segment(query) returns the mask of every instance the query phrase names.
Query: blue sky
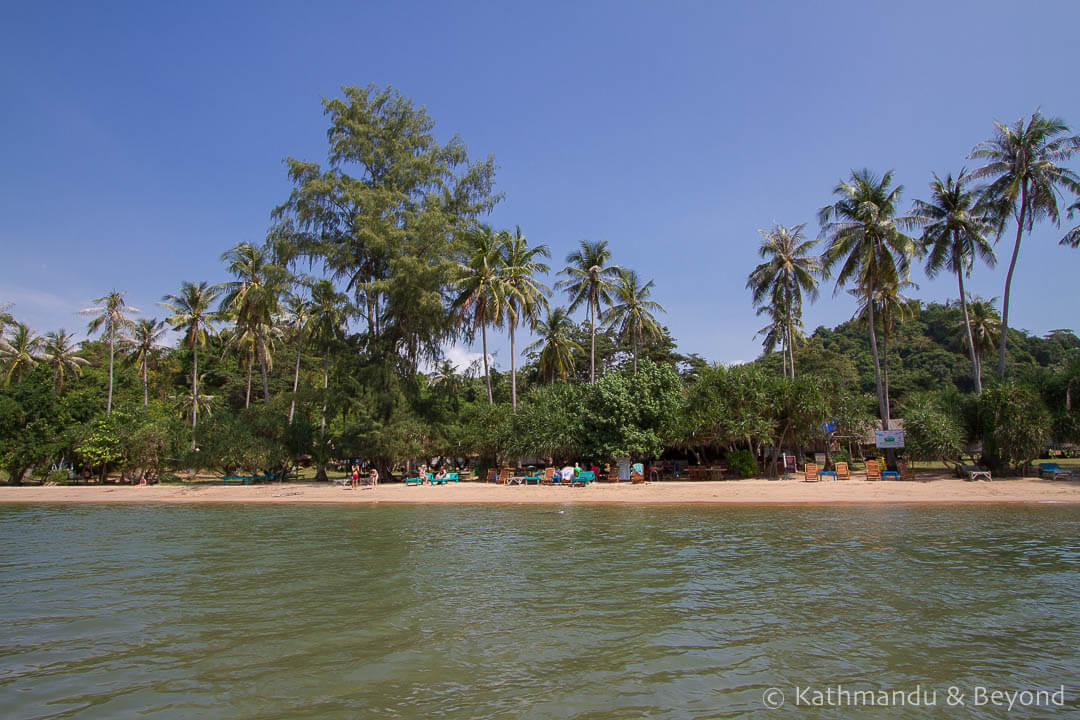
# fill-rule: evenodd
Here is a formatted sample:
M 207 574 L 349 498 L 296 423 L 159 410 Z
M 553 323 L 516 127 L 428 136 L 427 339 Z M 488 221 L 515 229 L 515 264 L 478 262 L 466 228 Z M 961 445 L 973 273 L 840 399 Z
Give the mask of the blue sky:
M 392 85 L 430 112 L 441 141 L 459 133 L 474 158 L 494 154 L 505 200 L 489 219 L 497 227 L 520 225 L 531 241 L 549 244 L 556 269 L 581 238 L 609 240 L 616 261 L 652 278 L 679 348 L 727 364 L 759 355 L 756 318 L 744 282 L 757 259 L 758 229 L 806 222 L 809 235 L 817 235 L 816 213 L 850 169 L 894 170 L 906 202 L 927 196 L 931 172 L 958 172 L 975 143 L 992 136 L 994 120 L 1010 123 L 1040 107 L 1080 131 L 1080 98 L 1075 81 L 1078 2 L 987 3 L 622 2 L 454 3 L 9 3 L 0 26 L 0 132 L 5 170 L 0 177 L 0 300 L 38 331 L 86 328 L 77 310 L 115 288 L 147 314 L 163 315 L 155 303 L 185 280 L 225 280 L 220 254 L 238 242 L 264 239 L 270 210 L 290 192 L 282 158 L 326 160 L 325 129 L 319 98 L 338 94 L 341 85 Z M 1024 242 L 1014 283 L 1010 325 L 1039 333 L 1076 327 L 1078 252 L 1056 245 L 1063 231 L 1044 223 Z M 829 285 L 805 314 L 807 330 L 847 320 L 855 310 L 852 298 Z M 983 297 L 1001 297 L 1013 228 L 998 246 L 999 268 L 978 267 L 967 287 Z M 928 281 L 919 270 L 917 298 L 939 301 L 956 297 L 955 277 Z M 508 342 L 494 342 L 499 366 L 508 366 Z

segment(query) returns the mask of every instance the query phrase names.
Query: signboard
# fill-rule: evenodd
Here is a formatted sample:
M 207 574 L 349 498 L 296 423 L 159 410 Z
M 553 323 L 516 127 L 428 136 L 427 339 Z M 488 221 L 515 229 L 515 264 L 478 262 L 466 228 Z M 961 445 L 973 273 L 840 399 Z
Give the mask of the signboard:
M 797 471 L 796 466 L 796 460 L 795 456 L 791 455 L 784 455 L 783 457 L 785 473 L 789 473 L 793 474 Z
M 824 467 L 826 459 L 826 453 L 814 453 L 814 462 L 820 466 Z
M 905 448 L 904 430 L 877 430 L 875 433 L 875 445 L 879 448 Z

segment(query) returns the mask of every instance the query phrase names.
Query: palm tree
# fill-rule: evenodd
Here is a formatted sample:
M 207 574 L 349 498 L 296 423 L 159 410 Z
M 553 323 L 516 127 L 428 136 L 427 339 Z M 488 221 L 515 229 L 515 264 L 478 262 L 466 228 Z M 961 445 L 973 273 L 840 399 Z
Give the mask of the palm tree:
M 901 289 L 919 287 L 905 277 L 897 282 L 886 282 L 875 288 L 873 315 L 881 330 L 881 365 L 882 381 L 887 408 L 891 414 L 888 362 L 888 342 L 898 325 L 918 315 L 919 301 L 902 294 Z M 860 301 L 854 318 L 864 325 L 870 322 L 870 307 L 866 297 L 860 295 L 859 290 L 849 290 Z
M 88 334 L 92 334 L 104 329 L 109 348 L 109 376 L 107 402 L 107 415 L 111 414 L 111 406 L 113 390 L 113 374 L 115 345 L 119 342 L 126 341 L 126 337 L 123 333 L 133 327 L 133 323 L 126 313 L 139 313 L 138 309 L 125 304 L 124 298 L 125 292 L 114 291 L 109 294 L 93 301 L 97 306 L 82 310 L 82 314 L 91 315 L 98 313 L 90 322 L 88 328 Z
M 837 263 L 841 265 L 836 282 L 836 293 L 846 283 L 853 282 L 860 297 L 870 301 L 877 297 L 879 288 L 899 285 L 909 274 L 910 260 L 917 250 L 914 240 L 901 232 L 901 228 L 913 225 L 913 219 L 896 213 L 903 186 L 891 187 L 893 173 L 889 172 L 879 179 L 866 169 L 852 172 L 851 181 L 839 181 L 833 192 L 839 199 L 832 205 L 823 207 L 819 212 L 821 235 L 827 241 L 823 259 L 823 273 L 828 273 Z M 867 303 L 868 324 L 882 428 L 888 430 L 889 406 L 882 380 L 882 372 L 876 334 L 875 301 Z
M 931 187 L 931 201 L 916 200 L 914 213 L 918 223 L 924 226 L 921 244 L 928 253 L 925 269 L 928 277 L 934 278 L 944 266 L 957 277 L 961 307 L 966 328 L 971 329 L 963 277 L 969 276 L 976 256 L 992 268 L 996 263 L 996 256 L 987 237 L 992 228 L 991 223 L 984 210 L 977 205 L 975 193 L 966 187 L 968 176 L 963 168 L 955 180 L 950 173 L 943 181 L 934 173 Z M 969 333 L 968 342 L 976 393 L 981 394 L 981 380 L 973 341 Z
M 797 326 L 801 327 L 801 315 L 803 290 L 814 300 L 818 296 L 817 277 L 822 271 L 820 258 L 809 254 L 814 242 L 803 237 L 804 223 L 789 228 L 775 223 L 771 231 L 758 230 L 764 239 L 759 249 L 759 255 L 766 260 L 752 271 L 745 286 L 752 290 L 754 305 L 762 305 L 767 297 L 774 310 L 771 316 L 783 319 L 781 339 L 790 363 L 791 378 L 795 377 L 794 358 L 794 347 Z
M 0 339 L 3 338 L 7 325 L 12 324 L 15 322 L 13 315 L 9 311 L 13 304 L 4 302 L 6 303 L 0 303 Z
M 575 370 L 574 352 L 582 352 L 582 348 L 572 338 L 574 326 L 569 314 L 564 308 L 557 307 L 548 311 L 546 319 L 538 321 L 536 330 L 540 338 L 525 349 L 528 353 L 539 352 L 539 367 L 542 374 L 550 383 L 556 378 L 565 379 L 573 375 Z
M 272 263 L 266 249 L 246 243 L 240 243 L 221 256 L 222 261 L 228 263 L 227 269 L 238 280 L 226 282 L 220 308 L 231 315 L 243 340 L 240 344 L 251 349 L 248 361 L 249 387 L 252 354 L 257 354 L 260 364 L 264 393 L 264 404 L 269 405 L 268 373 L 271 368 L 271 356 L 270 351 L 275 330 L 274 321 L 278 313 L 281 291 L 285 273 L 282 268 Z
M 613 302 L 604 320 L 620 339 L 630 342 L 632 347 L 634 375 L 638 373 L 638 355 L 639 347 L 646 342 L 662 336 L 663 332 L 654 315 L 655 312 L 666 312 L 662 305 L 648 298 L 655 283 L 651 280 L 644 284 L 634 270 L 620 269 L 617 282 L 613 291 Z
M 309 312 L 308 330 L 311 338 L 323 355 L 323 397 L 320 430 L 320 439 L 325 439 L 325 434 L 329 377 L 329 364 L 330 354 L 334 346 L 344 339 L 345 328 L 348 320 L 348 305 L 344 297 L 337 292 L 330 280 L 320 280 L 311 287 L 311 306 Z M 325 466 L 320 465 L 318 479 L 325 479 Z
M 502 259 L 498 240 L 489 226 L 483 225 L 465 236 L 465 261 L 461 263 L 461 275 L 457 283 L 458 294 L 452 305 L 452 310 L 473 338 L 477 329 L 481 330 L 482 340 L 483 364 L 489 404 L 493 404 L 486 339 L 486 328 L 489 324 L 495 326 L 501 325 L 506 309 L 506 291 L 501 272 Z
M 216 331 L 213 324 L 219 318 L 210 308 L 222 290 L 218 286 L 209 284 L 204 281 L 197 284 L 184 281 L 178 295 L 164 295 L 161 305 L 173 313 L 166 321 L 175 329 L 184 332 L 184 342 L 193 350 L 193 364 L 191 402 L 192 412 L 192 430 L 191 449 L 195 449 L 195 432 L 197 424 L 199 395 L 198 390 L 198 347 L 206 344 L 208 336 L 213 335 Z
M 981 385 L 981 379 L 982 359 L 986 353 L 993 351 L 997 340 L 1001 337 L 1002 327 L 1001 317 L 994 306 L 995 298 L 985 300 L 979 297 L 969 298 L 967 303 L 969 314 L 964 332 L 972 341 L 975 350 L 976 364 L 976 372 L 979 384 Z
M 166 331 L 166 322 L 154 319 L 141 319 L 135 325 L 132 331 L 130 341 L 132 356 L 135 361 L 140 367 L 144 383 L 144 410 L 148 405 L 148 367 L 149 361 L 160 349 L 160 342 Z
M 779 344 L 781 347 L 783 375 L 788 376 L 788 353 L 785 346 L 788 335 L 790 333 L 792 347 L 804 339 L 803 328 L 801 318 L 797 320 L 788 317 L 782 303 L 770 303 L 758 307 L 757 315 L 768 315 L 770 319 L 769 323 L 758 331 L 755 336 L 763 336 L 763 350 L 765 354 L 773 353 Z
M 587 318 L 590 324 L 591 343 L 590 358 L 590 382 L 595 382 L 595 346 L 596 322 L 602 314 L 601 305 L 610 305 L 614 280 L 619 268 L 607 265 L 611 258 L 606 241 L 591 242 L 582 239 L 578 249 L 568 255 L 566 261 L 569 265 L 560 272 L 567 277 L 556 284 L 556 288 L 564 289 L 570 297 L 569 311 L 573 312 L 583 304 L 586 306 Z
M 65 374 L 69 372 L 77 378 L 81 371 L 81 366 L 88 364 L 88 361 L 78 355 L 78 345 L 74 343 L 72 335 L 62 329 L 57 332 L 47 334 L 44 349 L 39 357 L 54 369 L 54 374 L 57 384 L 57 395 L 62 394 Z
M 1059 244 L 1075 248 L 1080 247 L 1080 225 L 1078 225 L 1065 234 Z M 1068 217 L 1071 219 L 1076 212 L 1080 210 L 1080 199 L 1068 208 Z M 2 322 L 0 322 L 0 330 L 2 330 Z M 10 322 L 10 314 L 8 317 Z
M 987 164 L 973 173 L 975 179 L 989 178 L 990 183 L 982 189 L 982 201 L 995 211 L 999 237 L 1011 213 L 1017 224 L 1015 240 L 1006 279 L 1003 300 L 1001 342 L 999 346 L 998 373 L 1002 379 L 1005 375 L 1006 351 L 1012 280 L 1024 230 L 1030 232 L 1038 219 L 1047 218 L 1059 225 L 1058 196 L 1063 188 L 1080 194 L 1080 175 L 1060 165 L 1080 149 L 1080 136 L 1069 136 L 1069 127 L 1059 118 L 1044 118 L 1037 109 L 1027 123 L 1021 118 L 1011 127 L 996 122 L 995 137 L 977 145 L 968 157 L 987 160 Z
M 501 282 L 505 295 L 506 320 L 509 332 L 510 344 L 512 408 L 516 411 L 516 372 L 515 329 L 520 322 L 530 329 L 536 328 L 538 311 L 548 309 L 547 287 L 534 278 L 537 274 L 549 272 L 549 266 L 536 259 L 540 257 L 550 257 L 549 249 L 544 243 L 530 248 L 520 228 L 516 227 L 513 236 L 507 231 L 500 232 L 500 246 Z
M 42 344 L 41 338 L 37 337 L 35 332 L 26 325 L 16 322 L 9 341 L 0 337 L 0 358 L 2 358 L 5 370 L 5 385 L 9 385 L 13 377 L 20 382 L 30 370 L 36 365 Z
M 294 373 L 294 380 L 289 415 L 289 424 L 292 424 L 295 411 L 301 356 L 304 340 L 311 314 L 312 302 L 298 294 L 290 293 L 286 296 L 285 310 L 283 320 L 289 329 L 292 338 L 296 345 L 296 357 Z

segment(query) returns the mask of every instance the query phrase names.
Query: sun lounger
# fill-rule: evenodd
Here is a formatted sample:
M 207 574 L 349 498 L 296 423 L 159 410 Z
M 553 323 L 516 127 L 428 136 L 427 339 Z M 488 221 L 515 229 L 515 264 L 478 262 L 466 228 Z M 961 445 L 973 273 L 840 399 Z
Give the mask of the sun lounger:
M 819 482 L 820 480 L 818 467 L 816 463 L 806 463 L 804 467 L 804 482 Z
M 866 481 L 880 481 L 882 478 L 881 466 L 877 460 L 866 460 Z
M 897 464 L 900 481 L 914 481 L 915 479 L 914 473 L 909 462 L 902 460 L 898 460 Z
M 836 480 L 850 480 L 850 473 L 849 464 L 842 461 L 835 463 L 835 469 L 834 476 Z
M 961 466 L 961 472 L 963 473 L 972 481 L 980 479 L 990 481 L 992 480 L 991 471 L 984 469 L 977 465 Z
M 1056 480 L 1060 477 L 1072 480 L 1075 476 L 1075 471 L 1070 469 L 1061 468 L 1057 463 L 1039 463 L 1039 476 L 1049 478 L 1047 479 Z

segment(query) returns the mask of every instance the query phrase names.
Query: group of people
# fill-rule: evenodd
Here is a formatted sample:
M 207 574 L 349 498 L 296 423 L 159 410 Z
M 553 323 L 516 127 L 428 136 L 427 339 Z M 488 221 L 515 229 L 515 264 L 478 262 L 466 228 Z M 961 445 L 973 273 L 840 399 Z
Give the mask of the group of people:
M 359 486 L 360 470 L 359 465 L 353 464 L 351 468 L 351 488 L 356 490 Z M 377 488 L 379 477 L 378 470 L 373 466 L 369 474 L 369 486 L 373 489 Z
M 561 482 L 569 484 L 579 475 L 584 471 L 577 461 L 572 465 L 565 465 L 559 472 Z M 595 478 L 600 478 L 600 469 L 595 464 L 591 464 L 590 470 Z

